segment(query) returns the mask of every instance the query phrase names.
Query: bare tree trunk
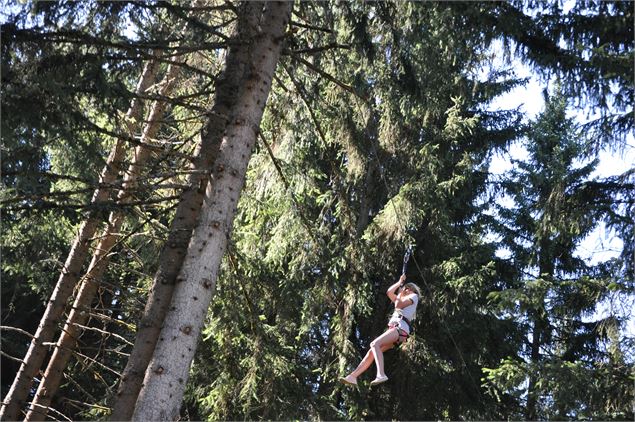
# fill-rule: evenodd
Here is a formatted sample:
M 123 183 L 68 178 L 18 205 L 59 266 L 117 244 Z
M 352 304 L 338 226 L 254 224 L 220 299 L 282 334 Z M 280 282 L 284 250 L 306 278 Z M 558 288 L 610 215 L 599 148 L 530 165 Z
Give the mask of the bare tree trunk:
M 89 251 L 90 242 L 102 220 L 97 206 L 107 200 L 110 194 L 110 186 L 117 178 L 121 170 L 120 165 L 125 154 L 126 140 L 119 139 L 114 146 L 100 175 L 98 188 L 94 192 L 91 203 L 94 206 L 82 224 L 74 240 L 59 278 L 26 354 L 9 392 L 3 401 L 3 405 L 0 411 L 0 420 L 18 420 L 18 414 L 23 407 L 29 394 L 33 380 L 42 366 L 48 350 L 43 344 L 52 341 L 61 320 L 68 300 L 71 296 L 76 285 L 79 280 L 81 271 Z M 142 113 L 142 104 L 138 97 L 143 94 L 154 83 L 158 67 L 158 62 L 152 61 L 146 64 L 134 93 L 138 96 L 132 100 L 130 107 L 125 116 L 126 129 L 131 136 L 138 131 Z
M 192 166 L 186 189 L 183 191 L 173 219 L 168 237 L 160 255 L 159 264 L 143 316 L 137 328 L 136 339 L 121 380 L 110 418 L 114 421 L 129 420 L 132 416 L 137 398 L 142 385 L 144 375 L 159 337 L 160 330 L 173 294 L 176 278 L 183 262 L 192 233 L 199 216 L 209 178 L 210 170 L 218 155 L 223 135 L 230 117 L 230 111 L 235 103 L 240 82 L 244 80 L 247 68 L 249 49 L 248 42 L 255 36 L 258 20 L 262 13 L 263 4 L 259 2 L 245 2 L 239 11 L 238 22 L 232 45 L 227 55 L 224 72 L 216 84 L 216 98 L 210 113 L 208 122 L 201 135 L 201 143 Z
M 532 420 L 536 420 L 537 414 L 537 407 L 538 399 L 536 389 L 536 385 L 538 380 L 538 376 L 535 369 L 533 367 L 530 372 L 527 396 L 526 415 L 526 419 L 530 421 Z M 531 360 L 531 364 L 535 364 L 537 366 L 540 359 L 540 352 L 542 332 L 541 322 L 539 320 L 540 317 L 536 316 L 532 333 L 531 352 L 530 358 Z
M 213 294 L 222 258 L 230 236 L 240 194 L 244 184 L 247 166 L 250 158 L 280 53 L 282 42 L 292 9 L 292 2 L 267 2 L 260 26 L 261 32 L 255 37 L 250 62 L 250 71 L 240 91 L 234 114 L 222 143 L 213 171 L 214 182 L 208 186 L 200 221 L 195 229 L 181 270 L 179 274 L 171 304 L 166 316 L 155 351 L 145 374 L 143 386 L 138 398 L 132 420 L 174 420 L 178 418 L 183 395 L 202 326 Z
M 525 412 L 525 416 L 527 420 L 537 420 L 539 416 L 539 404 L 540 390 L 537 386 L 541 376 L 539 367 L 542 360 L 542 354 L 540 350 L 543 346 L 545 335 L 548 334 L 548 320 L 544 314 L 544 307 L 545 299 L 544 296 L 540 298 L 539 306 L 530 313 L 530 317 L 533 321 L 533 325 L 530 358 L 530 371 L 527 392 L 527 400 Z M 549 238 L 542 238 L 539 242 L 538 256 L 540 277 L 546 277 L 551 278 L 555 271 L 554 264 L 554 260 L 549 251 L 553 249 Z
M 119 233 L 125 218 L 125 213 L 121 210 L 116 210 L 110 213 L 109 221 L 94 252 L 92 260 L 80 288 L 71 311 L 56 346 L 45 373 L 41 381 L 26 417 L 26 421 L 40 421 L 45 420 L 48 407 L 60 384 L 65 369 L 72 355 L 81 332 L 87 321 L 92 302 L 100 285 L 101 280 L 109 262 L 109 254 L 119 237 Z M 152 151 L 144 144 L 150 144 L 155 137 L 161 125 L 167 103 L 163 100 L 154 102 L 151 108 L 147 123 L 141 138 L 141 144 L 135 148 L 133 160 L 125 176 L 122 188 L 118 194 L 118 203 L 124 204 L 132 199 L 131 191 L 136 187 L 137 182 Z M 180 65 L 174 63 L 169 65 L 159 95 L 164 98 L 169 95 L 175 84 Z

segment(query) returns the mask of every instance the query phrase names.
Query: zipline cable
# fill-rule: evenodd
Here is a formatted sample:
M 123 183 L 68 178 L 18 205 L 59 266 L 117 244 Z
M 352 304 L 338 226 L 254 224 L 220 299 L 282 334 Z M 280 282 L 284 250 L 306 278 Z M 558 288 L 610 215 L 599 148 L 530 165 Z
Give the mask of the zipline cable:
M 440 320 L 441 324 L 447 333 L 453 344 L 466 371 L 476 390 L 480 392 L 480 390 L 469 369 L 461 351 L 457 343 L 447 325 L 441 318 Z M 378 155 L 377 150 L 373 142 L 371 142 L 371 147 L 374 153 L 375 160 L 376 160 L 380 176 L 388 195 L 389 189 Z M 402 268 L 402 274 L 406 274 L 407 265 L 412 254 L 412 245 L 409 245 L 404 256 L 404 260 Z M 413 261 L 426 288 L 429 292 L 431 290 L 423 276 L 423 272 L 417 260 L 413 256 Z M 405 230 L 405 226 L 402 222 L 398 211 L 393 201 L 393 197 L 389 199 L 389 201 L 394 209 L 398 224 Z M 303 96 L 301 94 L 302 100 L 306 102 Z M 365 163 L 370 164 L 368 158 Z M 321 136 L 323 135 L 321 131 L 319 131 Z M 272 155 L 272 159 L 276 160 Z
M 474 386 L 476 387 L 476 391 L 481 391 L 477 384 L 468 367 L 465 359 L 456 341 L 449 328 L 442 318 L 440 318 L 441 324 L 447 333 L 456 350 L 467 373 Z M 377 164 L 380 176 L 386 189 L 386 194 L 388 195 L 390 190 L 384 175 L 383 169 L 379 160 L 377 150 L 373 142 L 371 140 L 371 146 L 373 150 L 374 154 L 373 154 Z M 394 203 L 392 196 L 388 201 L 392 205 L 397 221 L 404 232 L 406 229 L 405 225 L 401 222 L 400 214 Z M 429 292 L 431 290 L 424 278 L 422 269 L 414 256 L 412 258 L 423 283 Z M 407 251 L 404 257 L 403 274 L 405 274 L 406 266 L 412 252 L 410 249 L 410 253 Z

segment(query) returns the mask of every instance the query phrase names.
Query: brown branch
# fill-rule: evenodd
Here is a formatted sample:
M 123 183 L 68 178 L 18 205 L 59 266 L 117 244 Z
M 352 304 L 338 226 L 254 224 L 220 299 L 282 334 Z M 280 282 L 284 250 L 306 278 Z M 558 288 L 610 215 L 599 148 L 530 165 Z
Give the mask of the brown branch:
M 270 146 L 260 131 L 259 132 L 260 138 L 264 144 L 273 163 L 284 185 L 287 192 L 289 192 L 291 198 L 297 210 L 298 210 L 298 214 L 303 225 L 307 231 L 312 240 L 318 245 L 318 242 L 311 229 L 311 226 L 308 221 L 304 215 L 300 210 L 300 206 L 294 194 L 290 189 L 290 185 L 286 179 L 278 162 L 273 153 Z
M 68 175 L 59 174 L 50 172 L 41 172 L 19 171 L 3 171 L 3 176 L 12 176 L 29 175 L 39 177 L 44 177 L 59 180 L 67 180 L 89 184 L 94 183 L 91 180 L 74 176 Z M 99 187 L 114 186 L 114 184 L 100 184 Z
M 123 337 L 115 333 L 109 332 L 95 327 L 91 327 L 83 325 L 77 323 L 73 323 L 73 325 L 82 328 L 86 330 L 96 331 L 100 333 L 104 334 L 108 336 L 113 336 L 118 339 L 131 346 L 133 346 L 133 343 L 132 343 Z
M 130 330 L 134 330 L 134 328 L 133 324 L 126 323 L 125 321 L 114 318 L 111 317 L 106 315 L 93 312 L 88 312 L 89 316 L 95 318 L 99 319 L 124 326 L 125 328 Z M 142 307 L 146 304 L 140 300 L 135 298 L 140 306 Z
M 195 46 L 191 46 L 184 45 L 182 37 L 140 43 L 107 41 L 103 39 L 78 30 L 63 30 L 43 32 L 37 32 L 30 29 L 19 29 L 12 32 L 11 35 L 18 42 L 24 40 L 29 41 L 63 43 L 106 47 L 117 48 L 125 50 L 132 50 L 139 55 L 148 59 L 155 59 L 157 56 L 146 51 L 172 51 L 178 54 L 184 54 L 197 51 L 224 48 L 229 46 L 229 42 L 203 42 L 199 43 Z
M 217 30 L 230 24 L 234 19 L 224 23 L 219 26 L 212 26 L 192 17 L 194 11 L 200 12 L 200 8 L 196 6 L 191 8 L 175 7 L 167 1 L 159 1 L 158 3 L 177 16 L 184 20 L 193 27 L 198 27 L 208 33 L 213 34 L 226 41 L 231 38 Z M 184 13 L 185 11 L 189 11 L 189 13 Z
M 325 32 L 331 34 L 333 31 L 329 28 L 316 26 L 308 24 L 302 23 L 296 21 L 292 21 L 290 26 L 295 26 L 307 29 L 315 30 Z M 297 17 L 298 15 L 294 13 Z
M 72 419 L 69 418 L 65 415 L 59 411 L 51 407 L 47 406 L 43 406 L 37 403 L 29 402 L 27 403 L 30 408 L 32 408 L 30 410 L 35 413 L 47 415 L 47 413 L 52 411 L 54 413 L 59 415 L 66 420 L 72 422 Z M 41 409 L 46 409 L 46 413 L 44 410 L 39 410 L 32 407 L 37 407 Z
M 122 377 L 120 373 L 104 364 L 88 356 L 83 354 L 72 348 L 64 347 L 59 346 L 57 343 L 51 342 L 41 343 L 45 346 L 51 346 L 55 348 L 68 351 L 75 355 L 85 359 L 91 362 L 96 364 L 106 370 L 114 374 L 119 378 Z M 77 339 L 74 340 L 77 341 Z
M 74 379 L 66 372 L 63 374 L 64 378 L 74 385 L 77 389 L 94 402 L 98 402 L 98 400 L 84 388 Z
M 38 194 L 31 194 L 12 197 L 0 201 L 0 206 L 4 206 L 27 201 L 38 201 L 47 198 L 65 198 L 74 195 L 92 192 L 96 188 L 120 189 L 120 183 L 106 184 L 99 183 L 95 184 L 90 184 L 88 188 L 84 189 L 73 190 L 53 192 Z M 140 185 L 132 189 L 125 190 L 129 196 L 148 190 L 155 192 L 161 190 L 182 190 L 188 187 L 188 185 L 177 183 L 160 183 L 148 185 Z M 151 179 L 158 179 L 160 176 L 164 180 L 184 173 L 180 172 L 170 174 L 157 175 Z M 94 209 L 98 206 L 110 206 L 114 201 L 107 201 L 92 204 Z M 118 207 L 124 207 L 130 204 L 122 204 L 116 203 Z M 18 208 L 8 208 L 11 209 L 20 209 Z M 90 183 L 85 181 L 84 183 Z M 149 177 L 145 179 L 150 179 Z
M 332 43 L 327 45 L 311 48 L 307 48 L 296 50 L 291 50 L 283 51 L 283 54 L 287 55 L 302 54 L 315 54 L 320 52 L 329 50 L 334 49 L 343 49 L 350 50 L 352 46 L 341 44 L 336 43 Z
M 95 404 L 95 403 L 91 404 L 80 401 L 67 398 L 63 398 L 62 400 L 73 404 L 77 404 L 90 408 L 99 408 L 97 409 L 108 411 L 113 409 L 108 407 L 107 407 Z
M 145 205 L 161 204 L 162 203 L 179 199 L 181 195 L 173 195 L 151 200 L 137 201 L 127 203 L 123 205 L 115 201 L 106 201 L 95 204 L 70 204 L 64 205 L 49 201 L 41 201 L 40 203 L 11 207 L 5 208 L 6 211 L 43 209 L 53 209 L 57 208 L 61 209 L 80 210 L 103 209 L 124 208 Z
M 24 361 L 18 358 L 8 354 L 5 352 L 1 350 L 0 351 L 0 355 L 12 360 L 16 361 L 17 362 L 22 364 L 23 362 Z
M 35 337 L 30 333 L 26 331 L 16 327 L 6 326 L 0 326 L 0 331 L 2 330 L 15 331 L 25 335 L 31 338 Z
M 156 58 L 156 62 L 167 64 L 175 64 L 193 73 L 206 77 L 210 77 L 214 76 L 210 73 L 197 67 L 185 63 L 172 60 L 175 57 L 180 56 L 198 51 L 192 47 L 192 51 L 176 52 L 173 54 L 166 54 L 161 57 Z M 146 53 L 138 55 L 114 54 L 104 54 L 102 57 L 112 61 L 137 62 L 144 62 L 153 57 Z
M 187 11 L 225 11 L 229 10 L 234 11 L 236 10 L 235 6 L 229 3 L 225 3 L 221 5 L 215 6 L 207 5 L 185 6 L 180 3 L 171 4 L 163 1 L 161 2 L 153 3 L 145 1 L 134 1 L 130 2 L 137 7 L 139 7 L 152 10 L 157 9 L 165 9 Z
M 314 124 L 323 144 L 327 146 L 326 138 L 317 118 L 314 113 L 312 108 L 309 104 L 306 91 L 295 78 L 290 70 L 285 65 L 284 69 L 290 78 L 307 109 L 313 123 Z
M 365 102 L 368 102 L 368 98 L 361 94 L 356 91 L 352 86 L 348 85 L 321 69 L 309 62 L 305 59 L 292 54 L 290 57 L 304 65 L 311 70 L 317 73 L 321 76 L 341 87 L 343 89 L 359 98 Z

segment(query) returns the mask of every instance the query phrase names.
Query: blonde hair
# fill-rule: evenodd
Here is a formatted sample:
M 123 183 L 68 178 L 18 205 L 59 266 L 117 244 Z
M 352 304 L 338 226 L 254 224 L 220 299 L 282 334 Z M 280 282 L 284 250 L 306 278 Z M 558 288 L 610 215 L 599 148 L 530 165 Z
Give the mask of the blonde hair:
M 411 290 L 417 294 L 417 296 L 421 297 L 421 289 L 415 283 L 409 282 L 404 285 L 404 288 L 407 288 Z

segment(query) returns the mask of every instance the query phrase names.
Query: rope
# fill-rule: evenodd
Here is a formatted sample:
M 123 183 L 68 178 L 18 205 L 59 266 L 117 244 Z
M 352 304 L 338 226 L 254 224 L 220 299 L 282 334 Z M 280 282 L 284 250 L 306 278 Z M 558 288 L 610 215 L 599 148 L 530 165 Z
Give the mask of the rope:
M 447 333 L 457 352 L 469 377 L 476 389 L 476 391 L 481 391 L 477 384 L 468 367 L 464 357 L 455 339 L 444 320 L 440 319 L 441 324 Z M 384 174 L 383 169 L 379 160 L 377 150 L 374 143 L 371 141 L 371 146 L 373 150 L 374 154 L 372 154 L 376 160 L 379 171 L 380 177 L 385 186 L 387 195 L 389 191 L 389 187 Z M 401 229 L 405 231 L 405 226 L 402 221 L 398 210 L 394 203 L 392 196 L 388 201 L 391 203 Z M 412 258 L 422 281 L 429 292 L 431 290 L 424 278 L 422 269 L 414 256 Z M 412 253 L 412 244 L 408 248 L 404 257 L 404 262 L 402 270 L 404 275 L 405 273 L 408 261 Z
M 441 324 L 447 333 L 456 350 L 469 377 L 477 391 L 481 391 L 468 368 L 464 357 L 449 329 L 446 323 L 440 318 Z M 380 176 L 388 195 L 389 189 L 388 184 L 385 177 L 383 169 L 379 160 L 376 145 L 371 141 L 371 147 L 374 153 L 374 157 L 376 161 Z M 402 268 L 402 274 L 406 274 L 407 265 L 412 254 L 413 248 L 412 244 L 407 247 Z M 278 166 L 274 157 L 264 137 L 260 133 L 260 137 L 264 142 L 267 147 L 270 156 L 279 174 L 284 180 L 284 176 L 281 170 Z M 423 276 L 423 272 L 415 257 L 413 255 L 413 261 L 422 280 L 427 290 L 431 291 Z M 405 226 L 402 222 L 400 215 L 394 203 L 393 198 L 390 198 L 389 201 L 392 205 L 399 225 L 405 230 Z M 324 140 L 324 136 L 312 113 L 310 113 L 317 127 L 322 140 Z M 310 224 L 302 217 L 305 228 L 311 234 Z M 311 110 L 301 91 L 300 93 L 301 97 L 308 109 Z M 292 196 L 295 206 L 296 204 L 295 198 Z M 370 164 L 368 158 L 365 163 Z M 296 83 L 296 89 L 298 88 Z

